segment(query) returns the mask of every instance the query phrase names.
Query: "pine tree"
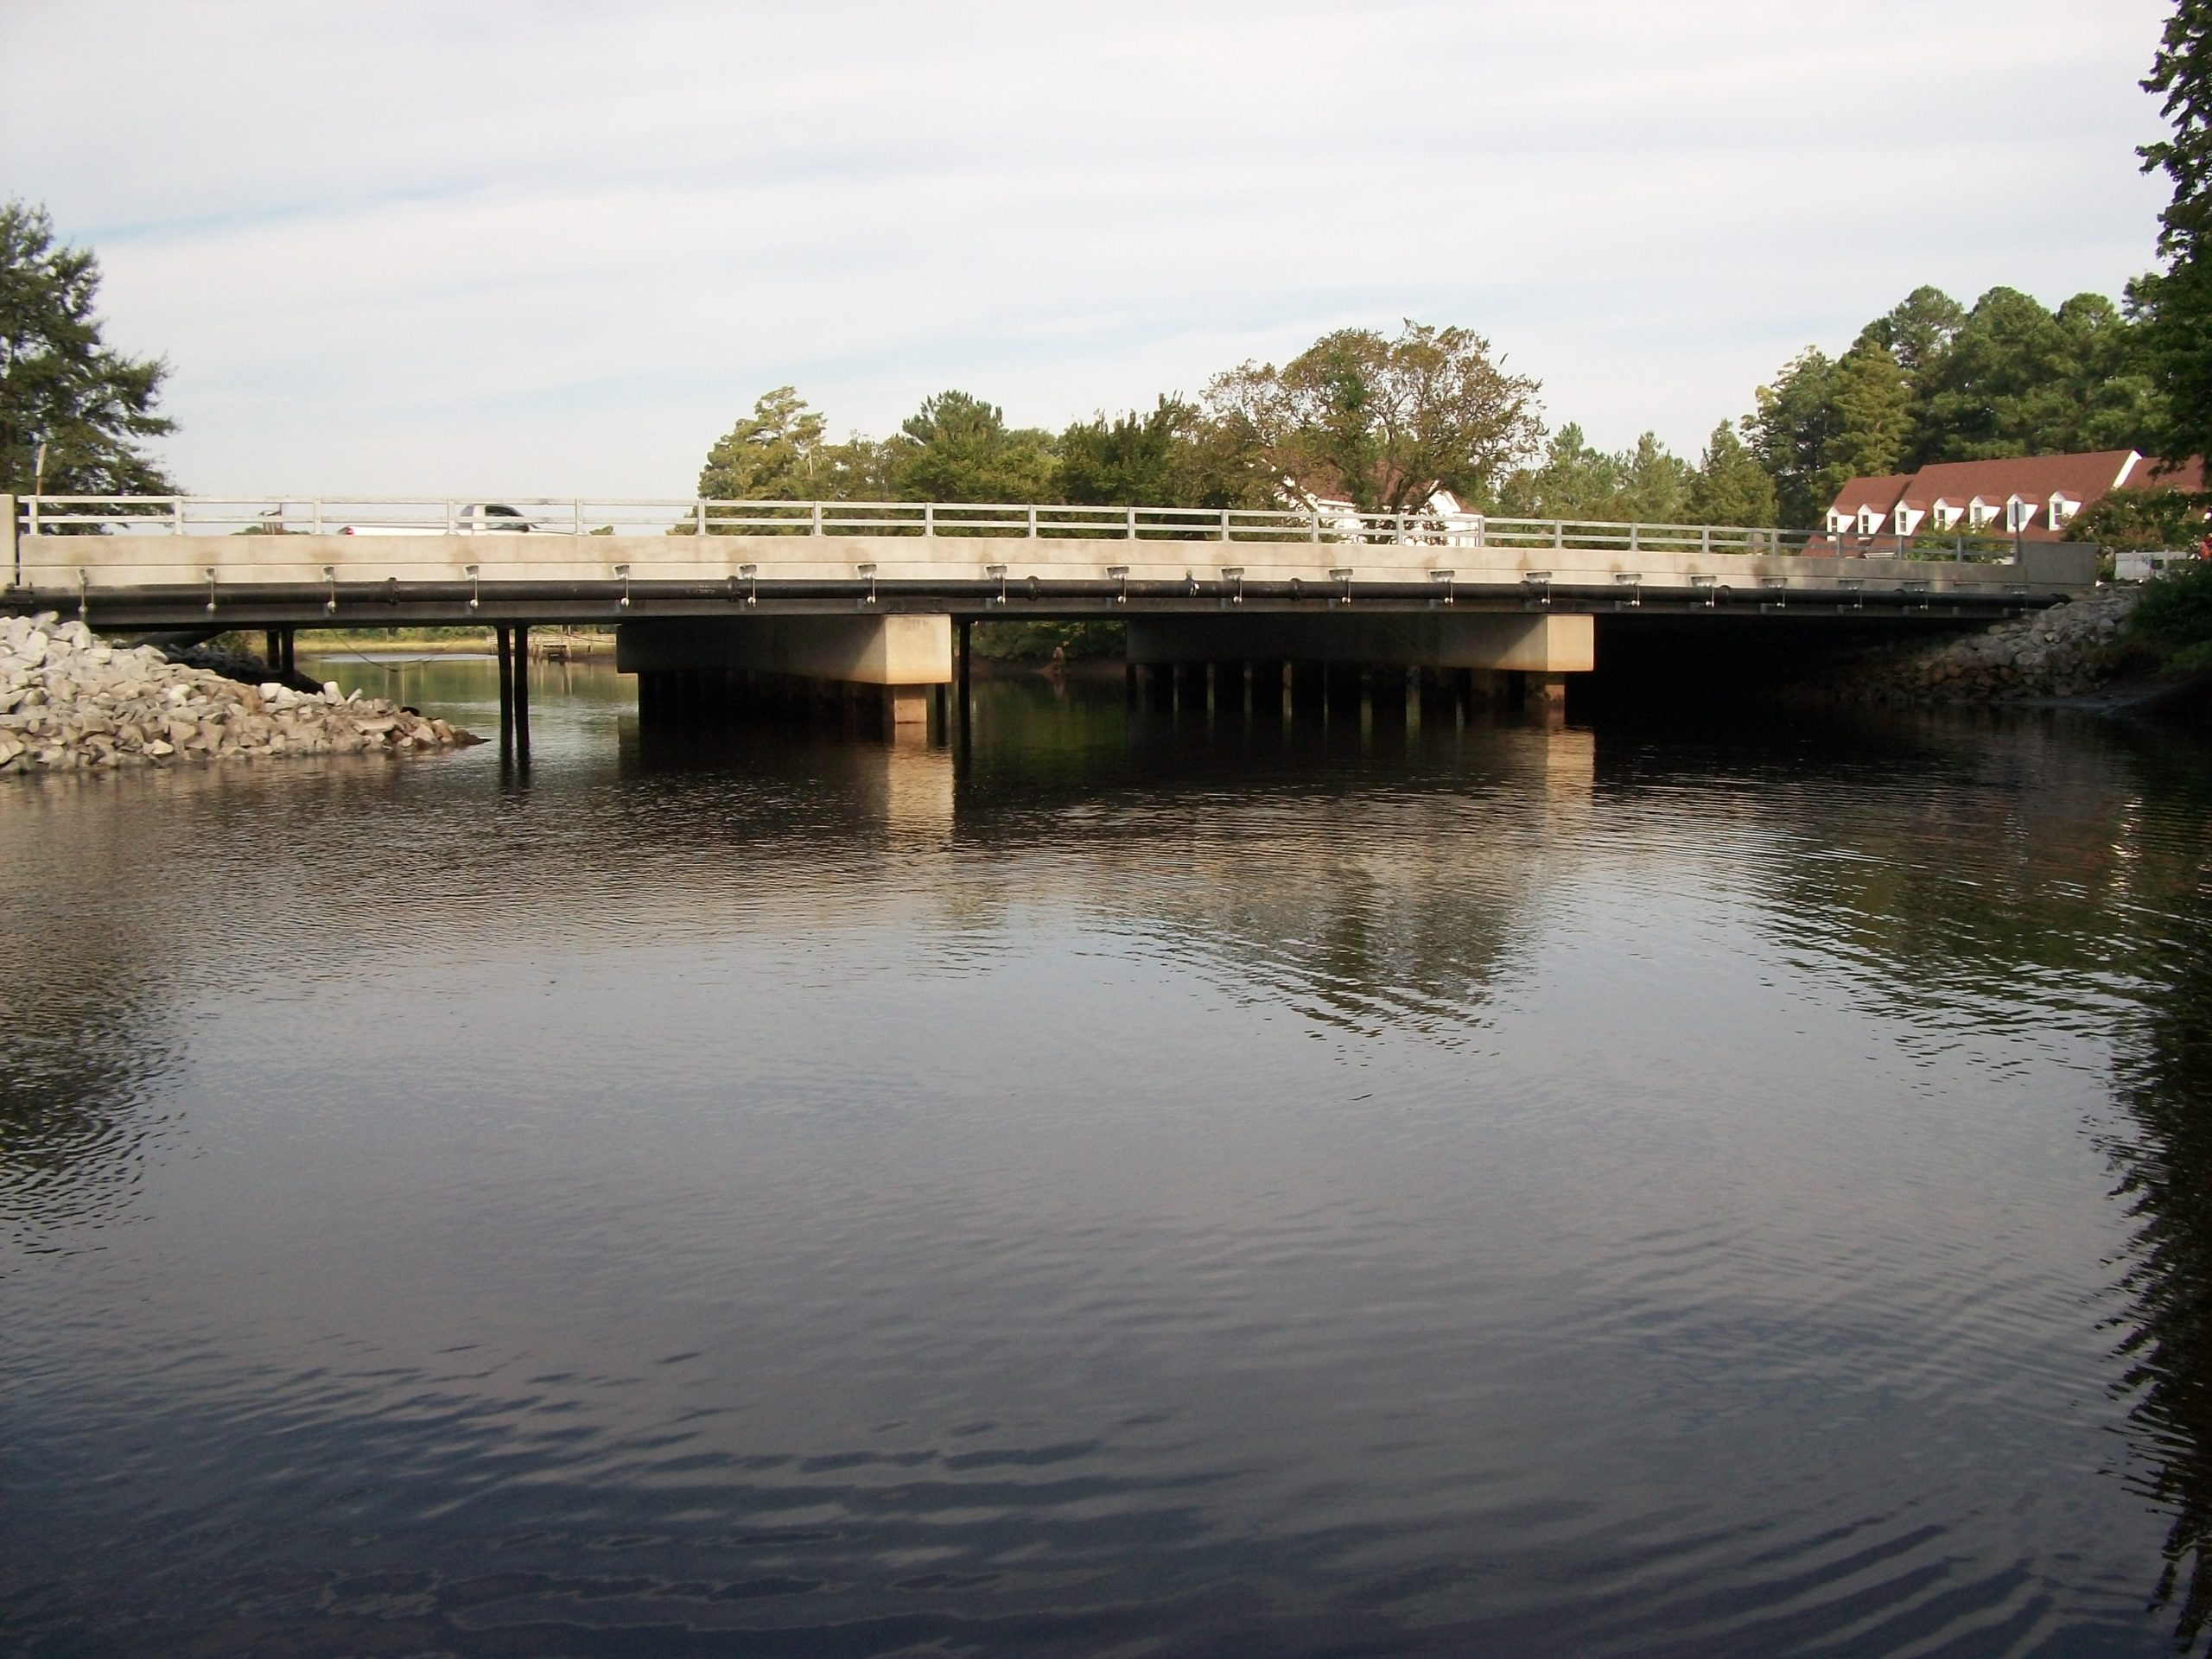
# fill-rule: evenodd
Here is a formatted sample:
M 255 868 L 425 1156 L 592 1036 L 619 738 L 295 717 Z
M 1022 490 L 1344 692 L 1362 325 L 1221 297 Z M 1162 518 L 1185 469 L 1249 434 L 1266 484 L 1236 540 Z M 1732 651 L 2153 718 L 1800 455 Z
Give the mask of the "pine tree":
M 2144 89 L 2164 95 L 2162 111 L 2173 126 L 2172 137 L 2141 149 L 2145 171 L 2163 170 L 2172 182 L 2172 199 L 2163 214 L 2159 249 L 2169 261 L 2166 270 L 2139 278 L 2127 291 L 2131 311 L 2141 321 L 2143 355 L 2165 404 L 2157 443 L 2171 458 L 2212 454 L 2212 271 L 2206 264 L 2212 236 L 2212 0 L 2177 0 Z
M 92 252 L 58 245 L 47 211 L 13 200 L 0 204 L 0 489 L 27 494 L 33 487 L 38 446 L 46 444 L 42 485 L 50 494 L 169 494 L 175 487 L 136 441 L 167 435 L 175 423 L 152 412 L 168 367 L 158 359 L 133 359 L 105 347 L 95 308 L 100 270 Z

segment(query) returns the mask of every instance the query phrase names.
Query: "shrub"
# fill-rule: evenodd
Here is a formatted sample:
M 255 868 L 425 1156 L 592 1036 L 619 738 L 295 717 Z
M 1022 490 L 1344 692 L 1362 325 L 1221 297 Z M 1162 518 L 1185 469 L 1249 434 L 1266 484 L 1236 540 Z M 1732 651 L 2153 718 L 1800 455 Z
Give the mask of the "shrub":
M 2195 560 L 2172 567 L 2145 584 L 2129 623 L 2132 635 L 2158 652 L 2169 669 L 2200 669 L 2212 666 L 2212 560 Z

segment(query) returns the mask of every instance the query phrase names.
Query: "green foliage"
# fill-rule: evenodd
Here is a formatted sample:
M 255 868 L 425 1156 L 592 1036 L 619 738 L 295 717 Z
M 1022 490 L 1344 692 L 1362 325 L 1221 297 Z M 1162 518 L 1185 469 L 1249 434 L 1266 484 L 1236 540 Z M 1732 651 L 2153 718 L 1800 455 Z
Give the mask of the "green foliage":
M 992 661 L 1041 663 L 1051 660 L 1057 647 L 1069 662 L 1121 656 L 1125 645 L 1125 626 L 1116 621 L 1010 621 L 978 623 L 972 638 L 976 656 Z
M 959 391 L 948 391 L 927 399 L 890 442 L 888 471 L 894 494 L 902 499 L 951 502 L 1036 503 L 1056 500 L 1057 464 L 1051 435 L 1039 429 L 1007 428 L 1001 409 Z
M 1652 433 L 1644 433 L 1634 448 L 1611 454 L 1588 446 L 1580 426 L 1571 423 L 1560 428 L 1548 441 L 1541 466 L 1513 474 L 1498 493 L 1500 511 L 1510 516 L 1605 522 L 1679 523 L 1687 512 L 1696 475 L 1688 463 L 1669 453 Z
M 1805 529 L 1818 524 L 1834 493 L 1823 487 L 1834 474 L 1828 449 L 1840 419 L 1834 401 L 1835 363 L 1816 347 L 1808 347 L 1783 366 L 1772 385 L 1758 388 L 1756 411 L 1744 422 L 1754 453 L 1773 482 L 1782 524 Z
M 24 494 L 33 490 L 35 448 L 42 438 L 48 446 L 42 481 L 50 494 L 169 494 L 176 487 L 137 443 L 174 431 L 175 423 L 152 412 L 168 368 L 159 359 L 131 359 L 105 347 L 95 308 L 100 270 L 92 252 L 56 245 L 50 217 L 44 210 L 14 200 L 0 204 L 0 489 Z
M 2182 550 L 2197 545 L 2206 536 L 2208 510 L 2212 510 L 2212 493 L 2150 487 L 2110 493 L 2069 524 L 2069 538 L 2109 548 Z
M 1754 453 L 1732 426 L 1725 422 L 1716 426 L 1689 485 L 1688 518 L 1693 523 L 1751 527 L 1766 527 L 1777 523 L 1777 507 L 1774 482 Z
M 1834 365 L 1831 386 L 1835 416 L 1821 473 L 1834 482 L 1827 495 L 1854 476 L 1886 474 L 1897 469 L 1913 423 L 1912 397 L 1907 378 L 1891 347 L 1863 334 Z
M 1967 315 L 1966 309 L 1948 295 L 1933 286 L 1923 285 L 1861 332 L 1860 340 L 1888 350 L 1909 378 L 1916 397 L 1920 395 L 1920 377 L 1947 352 Z
M 2077 295 L 2050 312 L 2028 295 L 2001 286 L 1981 296 L 1945 348 L 1922 369 L 1905 465 L 2143 447 L 2152 443 L 2160 419 L 2157 392 L 2143 366 L 2133 329 L 2110 300 L 2094 294 Z
M 1058 441 L 1059 485 L 1066 502 L 1085 505 L 1176 505 L 1183 482 L 1184 454 L 1198 418 L 1195 407 L 1163 394 L 1154 410 L 1141 416 L 1134 410 L 1109 421 L 1103 412 L 1089 422 L 1071 423 Z
M 1395 339 L 1358 328 L 1331 333 L 1281 367 L 1249 362 L 1215 379 L 1205 396 L 1207 415 L 1233 445 L 1249 448 L 1272 474 L 1319 494 L 1351 500 L 1363 512 L 1419 510 L 1441 488 L 1470 500 L 1487 499 L 1509 469 L 1531 455 L 1541 436 L 1535 380 L 1506 373 L 1491 358 L 1488 341 L 1464 328 L 1429 327 L 1407 320 Z
M 2208 240 L 2212 240 L 2212 0 L 2177 0 L 2144 88 L 2163 95 L 2162 112 L 2173 127 L 2171 137 L 2140 149 L 2145 171 L 2164 170 L 2173 185 L 2171 201 L 2162 214 L 2159 251 L 2169 260 L 2166 270 L 2147 275 L 2129 288 L 2127 298 L 2141 338 L 2143 364 L 2163 398 L 2163 422 L 2156 435 L 2158 448 L 2171 457 L 2212 454 L 2212 269 L 2208 269 Z
M 1773 481 L 1782 524 L 1796 528 L 1815 528 L 1839 490 L 1853 478 L 1913 471 L 1931 462 L 2148 447 L 2161 429 L 2163 398 L 2145 359 L 2142 330 L 2101 295 L 2080 294 L 2051 311 L 2014 289 L 1993 288 L 1969 311 L 1937 289 L 1923 286 L 1867 327 L 1839 359 L 1811 346 L 1785 365 L 1770 385 L 1758 389 L 1757 410 L 1745 423 L 1753 450 Z
M 787 385 L 772 390 L 757 399 L 752 413 L 709 448 L 697 489 L 703 499 L 732 500 L 883 500 L 892 493 L 885 447 L 855 434 L 842 443 L 825 442 L 826 422 Z
M 2212 560 L 2199 559 L 2171 569 L 2145 583 L 2129 624 L 2131 636 L 2158 652 L 2170 670 L 2212 665 Z

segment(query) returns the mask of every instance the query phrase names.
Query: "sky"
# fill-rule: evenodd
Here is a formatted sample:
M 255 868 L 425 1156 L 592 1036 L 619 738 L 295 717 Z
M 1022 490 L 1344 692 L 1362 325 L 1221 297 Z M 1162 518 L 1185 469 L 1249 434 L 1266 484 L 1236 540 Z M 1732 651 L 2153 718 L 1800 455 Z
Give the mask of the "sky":
M 1648 429 L 1687 455 L 1805 345 L 1840 351 L 1865 322 L 1925 282 L 1967 300 L 2002 283 L 2053 303 L 2085 289 L 2113 295 L 2149 264 L 2164 189 L 2133 155 L 2164 130 L 2141 79 L 2169 7 L 2161 0 L 1463 0 L 1459 3 L 870 4 L 286 3 L 9 0 L 0 10 L 0 194 L 45 204 L 63 238 L 99 253 L 109 343 L 172 365 L 163 406 L 181 428 L 158 452 L 187 489 L 245 493 L 689 496 L 707 447 L 770 387 L 791 384 L 842 432 L 887 433 L 930 394 L 957 386 L 1045 428 L 1185 392 L 1244 359 L 1281 361 L 1336 327 L 1458 323 L 1541 385 L 1546 417 L 1618 448 Z

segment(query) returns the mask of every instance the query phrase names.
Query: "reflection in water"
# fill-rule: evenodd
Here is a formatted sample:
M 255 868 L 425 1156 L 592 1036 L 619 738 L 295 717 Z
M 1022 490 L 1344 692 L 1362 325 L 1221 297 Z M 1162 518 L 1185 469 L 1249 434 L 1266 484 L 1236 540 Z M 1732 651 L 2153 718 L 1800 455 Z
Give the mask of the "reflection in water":
M 2212 861 L 2201 840 L 2160 836 L 2153 812 L 2127 850 L 2146 865 L 2164 867 L 2165 880 L 2142 882 L 2144 902 L 2171 904 L 2160 950 L 2146 968 L 2146 993 L 2123 1032 L 2115 1068 L 2118 1096 L 2131 1122 L 2111 1141 L 2120 1195 L 2136 1224 L 2122 1285 L 2129 1306 L 2114 1324 L 2126 1333 L 2117 1350 L 2127 1368 L 2120 1383 L 2148 1471 L 2131 1472 L 2132 1483 L 2171 1518 L 2158 1599 L 2176 1605 L 2176 1636 L 2184 1646 L 2195 1645 L 2212 1608 Z M 2193 756 L 2154 756 L 2147 766 L 2164 787 L 2195 802 L 2199 823 L 2212 807 L 2202 770 L 2180 771 Z
M 19 1255 L 2 1276 L 0 1633 L 28 1651 L 1834 1653 L 2156 1651 L 2172 1626 L 2143 1612 L 2163 1534 L 2184 1637 L 2203 1615 L 2206 1228 L 2207 806 L 2202 758 L 2035 721 L 1917 721 L 1752 734 L 1127 719 L 1117 690 L 982 684 L 973 754 L 742 732 L 710 741 L 639 732 L 615 676 L 537 666 L 534 767 L 503 784 L 492 753 L 48 781 L 0 795 L 0 995 L 8 998 L 0 1197 Z M 410 669 L 407 700 L 486 728 L 488 671 L 451 662 Z M 2101 1472 L 2130 1421 L 2157 1516 Z M 2085 1123 L 2108 1131 L 2134 1220 L 2119 1214 Z M 2108 1315 L 2129 1335 L 2126 1406 L 2114 1403 Z

